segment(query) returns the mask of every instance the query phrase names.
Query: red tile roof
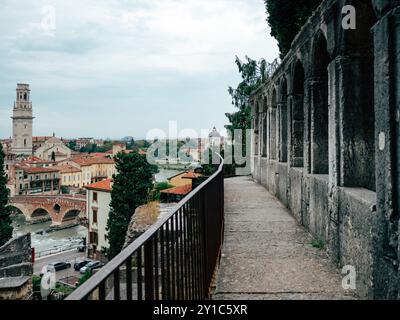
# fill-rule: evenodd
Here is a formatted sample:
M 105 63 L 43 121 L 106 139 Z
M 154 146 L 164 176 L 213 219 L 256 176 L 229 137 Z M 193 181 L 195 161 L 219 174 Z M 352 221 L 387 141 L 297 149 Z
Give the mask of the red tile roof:
M 161 193 L 177 195 L 184 195 L 182 196 L 189 194 L 192 190 L 192 186 L 190 185 L 183 185 L 185 186 L 181 186 L 168 189 L 164 190 L 161 191 Z
M 111 192 L 112 188 L 112 180 L 110 179 L 106 179 L 101 181 L 85 186 L 87 187 L 84 188 L 91 190 L 96 190 L 100 191 Z
M 53 136 L 35 136 L 37 137 L 32 137 L 33 142 L 44 142 L 51 138 Z
M 59 170 L 60 173 L 79 173 L 82 171 L 77 168 L 70 165 L 62 165 L 55 167 L 55 168 Z
M 202 174 L 194 173 L 193 171 L 189 171 L 191 172 L 187 172 L 183 177 L 182 175 L 182 179 L 196 179 L 202 176 Z
M 53 167 L 54 168 L 42 167 L 18 167 L 16 168 L 21 169 L 25 172 L 29 174 L 46 173 L 54 173 L 59 172 L 59 170 Z
M 113 164 L 115 163 L 113 159 L 105 157 L 101 157 L 83 156 L 75 156 L 77 157 L 73 157 L 71 160 L 82 166 L 89 166 L 95 164 Z

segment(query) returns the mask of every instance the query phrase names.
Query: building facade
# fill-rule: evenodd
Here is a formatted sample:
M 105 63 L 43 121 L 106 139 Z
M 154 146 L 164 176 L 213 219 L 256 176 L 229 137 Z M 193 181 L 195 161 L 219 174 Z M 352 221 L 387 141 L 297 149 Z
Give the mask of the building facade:
M 55 195 L 60 194 L 60 178 L 59 171 L 54 168 L 35 167 L 15 166 L 15 195 Z
M 43 144 L 35 150 L 35 156 L 44 160 L 49 161 L 57 162 L 65 160 L 71 157 L 72 151 L 64 144 L 62 140 L 54 136 L 41 143 Z
M 32 155 L 33 145 L 32 141 L 33 121 L 34 117 L 33 116 L 32 103 L 30 100 L 30 90 L 28 84 L 18 84 L 16 91 L 16 100 L 14 104 L 12 120 L 13 120 L 12 154 L 21 155 Z
M 112 183 L 112 179 L 107 179 L 89 185 L 85 187 L 87 191 L 87 207 L 88 229 L 88 254 L 90 258 L 101 260 L 105 260 L 105 256 L 102 252 L 102 248 L 109 248 L 108 233 L 106 229 L 110 210 L 111 197 Z

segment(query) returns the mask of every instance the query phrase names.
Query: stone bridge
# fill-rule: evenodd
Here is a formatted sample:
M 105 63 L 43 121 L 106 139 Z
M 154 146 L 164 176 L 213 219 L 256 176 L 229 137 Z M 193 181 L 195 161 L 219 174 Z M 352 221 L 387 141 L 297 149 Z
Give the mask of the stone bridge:
M 400 246 L 399 242 L 400 194 L 400 0 L 325 0 L 313 14 L 292 43 L 291 49 L 273 75 L 251 97 L 253 122 L 252 153 L 252 173 L 255 180 L 263 185 L 285 205 L 289 208 L 298 221 L 308 229 L 314 237 L 326 243 L 331 259 L 340 266 L 353 265 L 357 274 L 357 289 L 360 296 L 372 298 L 400 298 Z M 343 28 L 343 21 L 349 12 L 349 5 L 355 8 L 356 29 Z
M 70 196 L 61 195 L 57 196 L 15 196 L 10 199 L 10 206 L 19 209 L 24 215 L 27 221 L 32 223 L 51 219 L 53 226 L 61 226 L 71 224 L 78 222 L 78 217 L 86 217 L 86 197 L 82 196 Z

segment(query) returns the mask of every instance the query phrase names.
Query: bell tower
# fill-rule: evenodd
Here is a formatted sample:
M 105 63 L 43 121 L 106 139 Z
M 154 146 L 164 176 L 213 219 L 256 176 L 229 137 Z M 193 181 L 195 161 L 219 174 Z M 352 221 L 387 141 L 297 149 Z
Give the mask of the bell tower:
M 33 125 L 33 121 L 32 104 L 30 100 L 30 93 L 29 84 L 17 84 L 16 95 L 16 100 L 14 104 L 13 113 L 12 120 L 13 118 L 13 124 L 12 153 L 18 155 L 32 155 L 33 149 L 32 139 Z

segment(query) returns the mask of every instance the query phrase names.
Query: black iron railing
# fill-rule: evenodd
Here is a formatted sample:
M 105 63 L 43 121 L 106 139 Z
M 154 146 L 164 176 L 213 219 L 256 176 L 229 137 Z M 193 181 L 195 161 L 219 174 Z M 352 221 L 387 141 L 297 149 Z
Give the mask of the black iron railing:
M 70 295 L 67 300 L 95 299 L 102 300 L 185 300 L 208 299 L 214 273 L 219 257 L 223 238 L 224 216 L 224 200 L 223 163 L 216 173 L 209 178 L 174 207 L 169 214 L 160 220 L 141 236 Z

